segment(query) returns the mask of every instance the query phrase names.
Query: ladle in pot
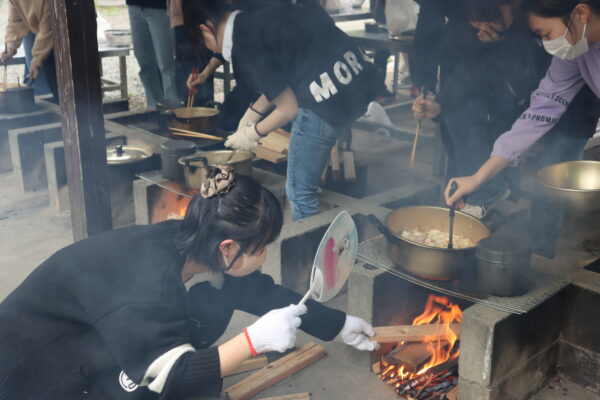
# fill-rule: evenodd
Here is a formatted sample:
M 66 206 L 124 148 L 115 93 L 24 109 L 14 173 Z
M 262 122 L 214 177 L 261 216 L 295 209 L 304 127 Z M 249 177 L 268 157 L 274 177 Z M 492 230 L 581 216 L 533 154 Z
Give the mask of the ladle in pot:
M 455 209 L 455 204 L 454 202 L 450 208 L 449 215 L 449 234 L 448 249 L 453 249 L 453 233 L 454 229 Z M 452 197 L 458 188 L 456 181 L 452 181 L 449 194 L 449 197 Z

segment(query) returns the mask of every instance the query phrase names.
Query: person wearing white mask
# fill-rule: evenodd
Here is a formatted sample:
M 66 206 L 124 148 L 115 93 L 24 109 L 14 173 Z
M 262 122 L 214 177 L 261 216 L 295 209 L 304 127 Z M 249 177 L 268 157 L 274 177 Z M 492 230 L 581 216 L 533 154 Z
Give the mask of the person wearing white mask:
M 524 0 L 523 5 L 528 13 L 528 20 L 531 30 L 541 38 L 546 51 L 554 56 L 546 75 L 536 90 L 532 94 L 529 108 L 522 113 L 510 130 L 501 135 L 495 142 L 491 156 L 474 175 L 465 177 L 451 178 L 445 191 L 445 198 L 448 205 L 456 204 L 459 208 L 464 204 L 462 200 L 464 196 L 474 191 L 509 165 L 517 163 L 521 155 L 556 125 L 563 115 L 578 92 L 587 84 L 596 96 L 600 97 L 600 0 Z M 453 181 L 459 186 L 455 193 L 450 197 L 450 187 Z

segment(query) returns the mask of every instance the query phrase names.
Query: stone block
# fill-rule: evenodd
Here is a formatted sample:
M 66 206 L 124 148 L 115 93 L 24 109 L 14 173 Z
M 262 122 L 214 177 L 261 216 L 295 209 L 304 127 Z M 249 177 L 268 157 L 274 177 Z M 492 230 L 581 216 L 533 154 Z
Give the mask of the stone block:
M 574 382 L 596 393 L 600 394 L 600 353 L 594 352 L 584 348 L 573 345 L 569 343 L 563 342 L 560 347 L 559 368 L 562 373 Z
M 17 175 L 19 184 L 23 191 L 31 191 L 39 189 L 45 189 L 47 185 L 46 169 L 44 157 L 44 144 L 46 143 L 58 141 L 62 139 L 62 130 L 59 123 L 53 123 L 31 127 L 9 130 L 9 140 L 12 163 L 14 171 Z
M 564 340 L 576 346 L 581 347 L 596 353 L 600 353 L 600 314 L 598 311 L 600 308 L 600 274 L 589 271 L 581 271 L 576 276 L 574 283 L 566 291 L 565 319 L 563 333 Z
M 29 113 L 12 114 L 6 113 L 0 113 L 0 172 L 5 172 L 13 170 L 13 166 L 11 156 L 11 151 L 8 132 L 9 130 L 47 124 L 59 121 L 60 117 L 51 106 L 43 104 L 39 104 L 35 110 Z
M 460 376 L 472 382 L 488 387 L 495 386 L 511 373 L 526 364 L 533 358 L 550 347 L 559 340 L 562 324 L 564 293 L 561 292 L 530 312 L 522 315 L 511 314 L 477 304 L 464 311 L 463 318 L 463 329 L 461 335 Z

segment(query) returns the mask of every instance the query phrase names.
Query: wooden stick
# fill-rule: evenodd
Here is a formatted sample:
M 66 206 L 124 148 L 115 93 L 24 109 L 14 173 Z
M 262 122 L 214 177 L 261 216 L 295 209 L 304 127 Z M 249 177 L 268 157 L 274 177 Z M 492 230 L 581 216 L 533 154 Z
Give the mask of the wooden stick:
M 228 400 L 246 400 L 254 396 L 269 387 L 279 382 L 318 360 L 325 355 L 325 348 L 313 342 L 310 342 L 299 349 L 287 355 L 272 363 L 225 390 Z
M 259 399 L 262 400 L 310 400 L 310 393 L 301 393 L 297 394 L 292 394 L 274 397 L 265 398 Z
M 415 137 L 413 141 L 412 149 L 411 152 L 409 160 L 409 166 L 410 168 L 414 168 L 414 164 L 417 146 L 418 140 L 422 126 L 422 119 L 419 119 L 417 123 Z M 421 94 L 422 94 L 424 99 L 428 98 L 427 97 L 427 94 L 424 89 L 423 87 L 421 90 Z
M 356 175 L 354 155 L 352 151 L 344 151 L 342 154 L 344 172 L 344 176 L 345 180 L 350 181 L 356 180 Z
M 277 164 L 287 160 L 287 156 L 278 152 L 272 150 L 261 145 L 251 151 L 259 158 L 272 163 Z
M 229 376 L 249 371 L 262 368 L 268 365 L 268 358 L 263 355 L 255 357 L 246 360 L 239 365 L 236 369 L 226 376 Z
M 334 146 L 331 151 L 331 157 L 330 155 L 332 170 L 332 179 L 337 180 L 341 179 L 341 174 L 340 163 L 339 152 L 337 142 Z
M 442 325 L 434 324 L 428 325 L 407 325 L 376 327 L 375 328 L 376 335 L 371 340 L 381 343 L 417 342 L 423 341 L 425 337 L 434 339 L 444 339 L 446 335 L 445 330 Z M 460 339 L 460 324 L 453 323 L 455 324 L 450 324 L 450 328 Z
M 458 386 L 454 386 L 446 395 L 446 398 L 449 400 L 457 400 L 458 398 Z
M 169 129 L 180 133 L 184 133 L 194 137 L 209 139 L 213 140 L 224 141 L 224 139 L 220 137 L 203 133 L 186 130 L 177 128 L 170 127 Z

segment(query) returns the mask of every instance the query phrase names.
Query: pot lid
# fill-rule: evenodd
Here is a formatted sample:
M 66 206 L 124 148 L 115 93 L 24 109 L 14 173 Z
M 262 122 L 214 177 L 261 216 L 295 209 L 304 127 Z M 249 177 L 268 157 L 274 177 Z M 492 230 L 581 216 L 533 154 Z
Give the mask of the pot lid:
M 151 157 L 153 153 L 150 149 L 146 148 L 133 146 L 123 145 L 116 145 L 116 146 L 107 148 L 106 152 L 107 156 L 107 161 L 108 165 L 116 165 L 127 164 L 137 162 Z
M 524 238 L 516 237 L 505 235 L 493 235 L 479 241 L 476 248 L 476 256 L 481 259 L 492 262 L 498 263 L 519 261 L 530 256 L 530 249 L 526 244 Z

